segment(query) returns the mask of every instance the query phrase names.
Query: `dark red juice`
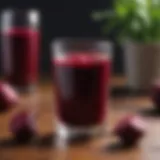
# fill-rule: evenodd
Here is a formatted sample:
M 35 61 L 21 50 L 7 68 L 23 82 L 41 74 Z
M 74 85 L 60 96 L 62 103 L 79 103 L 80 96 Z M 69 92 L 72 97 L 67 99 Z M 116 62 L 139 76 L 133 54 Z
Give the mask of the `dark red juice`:
M 110 72 L 110 60 L 101 56 L 103 55 L 94 55 L 85 53 L 85 55 L 81 54 L 71 55 L 64 59 L 54 60 L 54 79 L 56 87 L 57 112 L 61 122 L 62 122 L 70 126 L 79 126 L 81 127 L 97 125 L 101 123 L 104 119 L 106 112 L 106 103 L 108 99 L 108 87 Z
M 38 67 L 39 37 L 39 33 L 30 29 L 22 28 L 14 28 L 10 30 L 2 33 L 3 46 L 3 50 L 4 64 L 3 64 L 5 71 L 5 77 L 6 75 L 8 81 L 12 84 L 19 87 L 24 87 L 35 83 L 37 79 L 38 74 Z

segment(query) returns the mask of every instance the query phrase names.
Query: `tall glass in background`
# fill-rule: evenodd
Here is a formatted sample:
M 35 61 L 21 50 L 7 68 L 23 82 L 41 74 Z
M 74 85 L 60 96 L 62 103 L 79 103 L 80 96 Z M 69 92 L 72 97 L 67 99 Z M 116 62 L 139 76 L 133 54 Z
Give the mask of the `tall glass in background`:
M 39 35 L 39 11 L 35 10 L 17 10 L 7 9 L 9 10 L 4 10 L 1 15 L 1 35 L 2 39 L 1 43 L 2 51 L 2 61 L 3 75 L 5 79 L 17 89 L 20 91 L 30 91 L 34 89 L 37 82 L 38 76 L 38 72 L 39 50 Z
M 53 52 L 53 57 L 52 61 L 53 65 L 53 78 L 55 89 L 56 106 L 57 124 L 57 134 L 61 136 L 71 136 L 83 134 L 90 135 L 94 134 L 99 132 L 107 115 L 108 104 L 109 100 L 109 83 L 111 67 L 111 43 L 104 41 L 100 41 L 81 39 L 61 39 L 55 41 L 52 46 Z

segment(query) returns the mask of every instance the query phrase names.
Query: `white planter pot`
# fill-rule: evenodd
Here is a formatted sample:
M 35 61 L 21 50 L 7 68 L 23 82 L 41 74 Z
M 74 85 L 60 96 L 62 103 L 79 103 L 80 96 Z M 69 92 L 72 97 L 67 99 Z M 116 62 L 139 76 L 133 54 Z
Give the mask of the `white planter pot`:
M 124 53 L 125 71 L 127 79 L 127 84 L 129 88 L 136 89 L 145 90 L 150 88 L 154 80 L 160 76 L 160 44 L 139 44 L 128 42 L 127 42 L 124 47 Z

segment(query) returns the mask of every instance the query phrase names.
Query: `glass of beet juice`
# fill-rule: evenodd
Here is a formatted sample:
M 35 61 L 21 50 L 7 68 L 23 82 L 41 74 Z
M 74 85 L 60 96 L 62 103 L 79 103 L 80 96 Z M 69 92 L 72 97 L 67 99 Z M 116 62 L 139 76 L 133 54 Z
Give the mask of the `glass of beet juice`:
M 56 104 L 57 126 L 57 133 L 60 134 L 65 135 L 64 133 L 73 135 L 90 134 L 99 133 L 100 129 L 103 128 L 104 121 L 107 115 L 108 102 L 109 96 L 109 83 L 111 68 L 111 43 L 104 41 L 89 40 L 83 39 L 61 39 L 55 41 L 52 46 L 53 48 L 53 57 L 52 61 L 53 67 L 53 79 L 54 83 Z
M 4 78 L 17 89 L 20 91 L 30 91 L 34 89 L 32 88 L 35 88 L 38 76 L 39 42 L 39 12 L 36 10 L 17 10 L 7 9 L 9 10 L 4 10 L 1 15 L 1 33 L 2 61 L 2 65 Z

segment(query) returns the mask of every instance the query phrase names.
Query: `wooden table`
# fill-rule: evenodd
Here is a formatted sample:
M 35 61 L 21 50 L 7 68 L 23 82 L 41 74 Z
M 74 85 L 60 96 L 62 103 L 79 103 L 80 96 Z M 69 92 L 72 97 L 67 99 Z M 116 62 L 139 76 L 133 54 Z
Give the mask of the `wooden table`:
M 45 83 L 39 87 L 39 91 L 33 94 L 27 95 L 21 95 L 21 99 L 20 103 L 16 108 L 9 112 L 0 115 L 0 140 L 1 144 L 0 149 L 0 160 L 62 160 L 66 158 L 68 160 L 140 160 L 142 159 L 147 160 L 146 156 L 150 155 L 155 156 L 158 152 L 158 148 L 157 150 L 152 146 L 151 142 L 157 142 L 157 138 L 160 134 L 160 130 L 158 133 L 157 127 L 160 122 L 159 118 L 147 117 L 146 120 L 150 127 L 146 135 L 140 144 L 136 147 L 128 149 L 117 149 L 110 151 L 107 150 L 107 146 L 109 146 L 114 143 L 115 143 L 116 139 L 110 132 L 119 119 L 124 116 L 131 113 L 135 113 L 141 109 L 146 109 L 151 107 L 152 103 L 148 97 L 127 97 L 129 96 L 124 97 L 111 99 L 111 104 L 109 108 L 108 120 L 108 124 L 107 126 L 108 132 L 106 135 L 98 136 L 89 141 L 77 144 L 76 143 L 69 146 L 67 150 L 59 150 L 54 147 L 54 142 L 52 146 L 51 140 L 54 130 L 55 123 L 53 120 L 54 114 L 53 109 L 54 103 L 51 84 L 50 86 L 49 83 Z M 14 144 L 12 138 L 12 134 L 9 132 L 8 127 L 11 116 L 21 110 L 30 110 L 37 113 L 37 122 L 40 139 L 37 142 L 22 146 Z M 151 160 L 156 160 L 154 156 Z

